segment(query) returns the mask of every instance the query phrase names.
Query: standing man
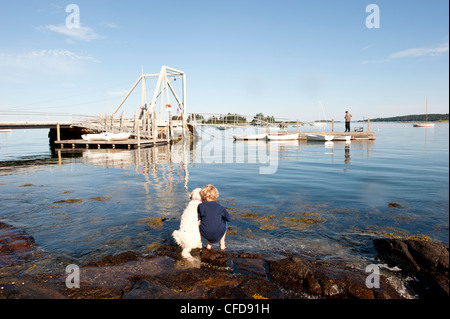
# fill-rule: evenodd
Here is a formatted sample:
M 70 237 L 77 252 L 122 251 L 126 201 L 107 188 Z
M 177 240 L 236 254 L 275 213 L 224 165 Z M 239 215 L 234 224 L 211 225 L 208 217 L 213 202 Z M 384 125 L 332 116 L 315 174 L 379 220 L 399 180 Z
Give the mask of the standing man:
M 345 111 L 345 117 L 344 115 L 345 121 L 345 132 L 350 132 L 350 123 L 352 116 L 348 111 Z

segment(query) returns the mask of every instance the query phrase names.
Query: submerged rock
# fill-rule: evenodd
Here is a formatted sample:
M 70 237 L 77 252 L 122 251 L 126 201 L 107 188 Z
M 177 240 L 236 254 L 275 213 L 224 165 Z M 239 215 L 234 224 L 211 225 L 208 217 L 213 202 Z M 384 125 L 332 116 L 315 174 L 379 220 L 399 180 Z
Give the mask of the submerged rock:
M 430 241 L 404 240 L 398 239 L 375 239 L 374 244 L 380 258 L 386 262 L 390 267 L 397 266 L 402 269 L 402 272 L 406 275 L 412 275 L 417 277 L 420 281 L 417 287 L 420 299 L 421 298 L 449 297 L 449 247 L 450 246 Z
M 36 245 L 33 237 L 24 231 L 6 223 L 0 222 L 0 267 L 16 265 L 24 262 L 29 260 L 33 257 L 36 250 Z

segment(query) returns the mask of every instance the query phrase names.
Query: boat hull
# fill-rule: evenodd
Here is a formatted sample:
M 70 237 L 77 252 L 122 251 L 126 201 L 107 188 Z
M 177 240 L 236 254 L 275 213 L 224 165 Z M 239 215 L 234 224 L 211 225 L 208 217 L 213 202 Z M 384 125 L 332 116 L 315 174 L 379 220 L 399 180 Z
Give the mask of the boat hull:
M 278 135 L 270 135 L 270 133 L 267 137 L 268 140 L 282 141 L 287 140 L 297 140 L 298 138 L 298 133 L 294 134 Z
M 334 136 L 333 141 L 351 141 L 351 136 Z
M 267 135 L 265 132 L 264 134 L 260 134 L 246 135 L 233 135 L 234 140 L 263 140 L 267 139 Z
M 130 137 L 130 133 L 101 133 L 99 134 L 85 134 L 81 136 L 83 140 L 90 141 L 121 141 L 126 140 Z
M 412 126 L 416 127 L 434 127 L 434 124 L 432 123 L 417 123 Z
M 306 137 L 308 141 L 324 141 L 324 142 L 328 141 L 332 141 L 334 138 L 334 136 L 330 135 L 318 135 L 306 134 Z

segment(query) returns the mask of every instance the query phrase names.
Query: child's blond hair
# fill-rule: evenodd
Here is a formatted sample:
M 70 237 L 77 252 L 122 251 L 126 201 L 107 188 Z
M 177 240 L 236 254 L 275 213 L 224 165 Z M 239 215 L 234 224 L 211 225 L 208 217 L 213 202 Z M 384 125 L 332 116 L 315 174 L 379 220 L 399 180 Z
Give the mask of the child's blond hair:
M 204 186 L 202 190 L 200 191 L 200 195 L 202 199 L 202 201 L 214 201 L 219 197 L 219 193 L 217 189 L 217 188 L 210 184 L 209 184 L 205 186 Z

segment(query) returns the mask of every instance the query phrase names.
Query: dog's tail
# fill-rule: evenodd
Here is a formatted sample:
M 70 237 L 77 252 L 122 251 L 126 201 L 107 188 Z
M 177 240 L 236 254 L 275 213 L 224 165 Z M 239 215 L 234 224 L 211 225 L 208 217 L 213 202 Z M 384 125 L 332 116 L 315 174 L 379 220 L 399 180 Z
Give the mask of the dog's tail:
M 175 230 L 172 234 L 172 236 L 178 245 L 181 246 L 182 244 L 181 238 L 181 234 L 179 230 Z

